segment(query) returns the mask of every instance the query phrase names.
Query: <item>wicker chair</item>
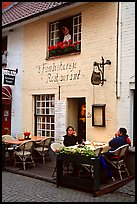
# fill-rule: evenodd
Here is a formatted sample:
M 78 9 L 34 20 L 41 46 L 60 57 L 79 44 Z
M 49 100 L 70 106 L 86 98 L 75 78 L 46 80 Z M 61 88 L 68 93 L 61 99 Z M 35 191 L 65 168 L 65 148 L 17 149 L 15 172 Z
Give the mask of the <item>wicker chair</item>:
M 33 150 L 34 146 L 34 141 L 32 140 L 28 140 L 30 141 L 26 141 L 19 145 L 14 152 L 15 156 L 15 167 L 17 162 L 17 157 L 21 160 L 19 161 L 23 163 L 23 168 L 25 171 L 26 165 L 25 167 L 26 163 L 32 163 L 35 168 L 35 165 L 32 155 Z M 31 159 L 31 161 L 29 160 L 28 162 L 28 159 Z
M 5 144 L 6 149 L 5 147 L 5 153 L 6 157 L 5 158 L 11 161 L 12 160 L 14 151 L 15 145 Z M 9 135 L 2 135 L 2 139 L 3 141 L 6 140 L 12 140 L 15 138 L 13 136 Z
M 126 172 L 129 177 L 130 175 L 127 168 L 125 163 L 127 155 L 128 150 L 129 148 L 129 144 L 125 144 L 125 145 L 119 147 L 115 150 L 113 151 L 109 151 L 109 152 L 108 156 L 106 153 L 105 158 L 118 172 L 121 180 L 123 179 L 122 177 L 122 173 L 125 172 Z M 123 170 L 122 168 L 123 166 Z
M 81 166 L 85 168 L 88 172 L 90 172 L 93 177 L 93 171 L 94 173 L 93 166 L 94 165 L 85 164 L 81 164 Z M 99 156 L 101 154 L 103 147 L 99 147 L 94 150 L 95 156 Z
M 45 159 L 46 157 L 50 157 L 49 149 L 51 142 L 51 137 L 47 137 L 45 138 L 39 142 L 35 142 L 35 146 L 34 150 L 40 154 L 41 157 L 42 155 L 43 160 L 43 164 L 45 164 Z
M 50 145 L 52 151 L 54 152 L 55 156 L 56 156 L 57 149 L 59 149 L 62 145 L 63 147 L 63 144 L 55 142 Z M 57 167 L 56 164 L 53 170 L 52 177 L 53 177 L 56 171 Z

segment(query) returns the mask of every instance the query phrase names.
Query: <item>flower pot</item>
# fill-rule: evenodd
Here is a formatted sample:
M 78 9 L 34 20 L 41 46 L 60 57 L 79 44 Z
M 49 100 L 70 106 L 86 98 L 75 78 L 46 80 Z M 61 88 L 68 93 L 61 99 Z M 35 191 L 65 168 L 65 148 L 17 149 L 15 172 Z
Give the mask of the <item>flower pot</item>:
M 30 133 L 31 132 L 26 132 L 28 131 L 24 132 L 24 139 L 29 139 Z

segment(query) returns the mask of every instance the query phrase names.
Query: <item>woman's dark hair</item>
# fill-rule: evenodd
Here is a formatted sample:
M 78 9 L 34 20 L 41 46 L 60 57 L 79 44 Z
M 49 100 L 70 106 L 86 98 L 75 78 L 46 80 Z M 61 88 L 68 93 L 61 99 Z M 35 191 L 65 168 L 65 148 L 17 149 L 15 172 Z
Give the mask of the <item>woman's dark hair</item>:
M 69 130 L 67 129 L 72 128 L 73 132 L 74 130 L 75 129 L 71 126 L 68 126 L 66 130 L 67 133 L 68 131 Z
M 124 128 L 120 128 L 119 130 L 121 134 L 122 132 L 122 135 L 126 135 L 127 134 L 127 130 Z

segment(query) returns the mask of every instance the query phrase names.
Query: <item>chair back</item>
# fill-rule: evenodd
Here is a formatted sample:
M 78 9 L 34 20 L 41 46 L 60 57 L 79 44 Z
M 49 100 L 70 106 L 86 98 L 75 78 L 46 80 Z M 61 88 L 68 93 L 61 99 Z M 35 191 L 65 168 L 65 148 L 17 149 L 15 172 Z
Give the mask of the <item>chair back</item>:
M 22 138 L 24 138 L 24 134 L 22 133 L 18 134 L 16 136 L 17 139 Z
M 119 159 L 123 158 L 124 160 L 126 158 L 127 152 L 129 148 L 129 144 L 124 144 L 126 145 L 123 145 L 117 148 L 117 149 L 113 151 L 109 151 L 110 153 L 114 153 L 112 154 Z
M 13 136 L 9 135 L 2 135 L 2 140 L 12 140 L 13 138 Z
M 23 152 L 26 151 L 30 151 L 31 152 L 33 150 L 34 142 L 33 140 L 28 140 L 30 141 L 26 141 L 19 145 L 18 148 L 19 149 L 23 151 Z
M 38 148 L 39 147 L 43 147 L 43 151 L 44 151 L 44 147 L 45 147 L 49 148 L 51 141 L 51 137 L 47 137 L 45 138 L 39 142 L 36 142 Z
M 52 143 L 50 146 L 53 152 L 56 152 L 57 149 L 63 146 L 63 144 L 59 143 Z
M 103 147 L 99 147 L 94 150 L 95 156 L 99 156 L 101 154 Z

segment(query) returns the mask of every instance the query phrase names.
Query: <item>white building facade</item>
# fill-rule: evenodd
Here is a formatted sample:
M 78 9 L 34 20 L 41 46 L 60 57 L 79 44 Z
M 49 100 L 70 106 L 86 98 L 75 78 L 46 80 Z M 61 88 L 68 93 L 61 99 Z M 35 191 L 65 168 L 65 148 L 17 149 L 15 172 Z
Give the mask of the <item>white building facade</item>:
M 132 141 L 133 142 L 134 142 L 135 136 L 135 112 L 134 114 L 135 100 L 134 98 L 135 94 L 135 2 L 119 2 L 119 31 L 118 54 L 119 52 L 118 59 L 118 72 L 117 93 L 117 103 L 118 107 L 117 112 L 117 127 L 125 127 L 128 131 L 128 133 Z
M 106 142 L 113 137 L 116 130 L 121 127 L 126 127 L 130 136 L 133 145 L 134 137 L 134 108 L 135 104 L 134 100 L 135 84 L 135 2 L 93 2 L 80 3 L 75 5 L 71 5 L 67 11 L 63 8 L 50 14 L 46 14 L 35 19 L 31 19 L 23 24 L 14 25 L 13 29 L 9 26 L 6 31 L 3 31 L 3 36 L 7 36 L 7 68 L 11 69 L 18 70 L 15 79 L 15 85 L 11 86 L 12 92 L 11 121 L 11 133 L 13 136 L 29 129 L 33 135 L 38 132 L 36 127 L 36 109 L 34 114 L 35 103 L 42 103 L 42 95 L 46 94 L 44 103 L 55 104 L 55 118 L 53 131 L 55 136 L 61 133 L 65 133 L 66 127 L 70 124 L 74 126 L 78 133 L 79 126 L 77 120 L 79 113 L 79 105 L 86 107 L 83 120 L 84 126 L 85 136 L 87 140 L 101 140 Z M 79 35 L 81 40 L 81 49 L 79 54 L 62 56 L 53 59 L 48 56 L 48 51 L 49 25 L 55 24 L 57 18 L 60 23 L 72 21 L 71 17 L 81 19 Z M 105 65 L 105 80 L 103 86 L 95 86 L 91 84 L 91 75 L 94 61 L 100 63 L 102 54 L 105 60 L 111 60 L 111 65 Z M 106 114 L 105 123 L 107 124 L 101 126 L 93 125 L 93 120 L 92 105 L 96 105 L 100 112 L 100 104 L 106 109 L 105 114 Z M 48 95 L 54 95 L 55 97 L 52 96 L 55 101 L 45 100 Z M 55 69 L 55 66 L 60 69 L 57 73 Z M 52 106 L 49 108 L 52 113 L 53 108 Z M 54 70 L 50 73 L 51 66 Z M 41 127 L 40 132 L 45 131 Z M 56 83 L 59 78 L 60 76 L 60 81 Z M 51 79 L 49 76 L 55 76 Z M 4 68 L 2 71 L 4 76 Z M 60 123 L 62 127 L 59 129 Z M 70 70 L 67 69 L 70 65 Z M 44 108 L 41 105 L 41 110 Z M 61 114 L 62 118 L 58 115 Z M 102 13 L 104 14 L 102 18 Z M 117 26 L 118 19 L 118 28 Z

